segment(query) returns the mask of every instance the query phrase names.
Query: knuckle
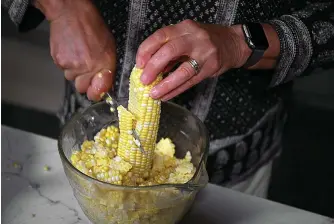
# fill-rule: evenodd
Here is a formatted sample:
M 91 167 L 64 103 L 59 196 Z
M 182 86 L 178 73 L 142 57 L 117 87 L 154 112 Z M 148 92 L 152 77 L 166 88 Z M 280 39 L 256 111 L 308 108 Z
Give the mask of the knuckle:
M 209 33 L 205 30 L 203 29 L 199 29 L 196 34 L 198 35 L 196 36 L 200 39 L 206 39 L 204 40 L 210 39 L 210 37 Z
M 212 67 L 217 69 L 221 66 L 221 62 L 219 58 L 216 56 L 217 57 L 212 57 L 211 61 Z
M 71 63 L 73 68 L 76 69 L 80 68 L 81 64 L 80 61 L 77 60 L 73 60 Z
M 157 70 L 156 64 L 154 62 L 153 63 L 151 59 L 150 61 L 148 61 L 145 67 L 145 70 L 152 71 L 153 69 L 153 71 Z
M 137 57 L 139 57 L 145 54 L 145 46 L 142 44 L 140 44 L 137 51 Z
M 182 73 L 184 74 L 185 78 L 190 79 L 194 74 L 194 69 L 192 67 L 188 66 L 183 66 L 181 69 Z
M 69 60 L 67 56 L 66 58 L 66 55 L 58 53 L 53 56 L 53 61 L 54 59 L 55 64 L 62 68 L 78 69 L 79 68 L 83 65 L 82 64 L 79 59 L 73 59 Z
M 212 45 L 210 48 L 210 50 L 208 52 L 207 58 L 210 58 L 209 64 L 211 68 L 215 69 L 215 70 L 219 69 L 221 65 L 220 66 L 221 62 L 218 49 L 214 46 Z
M 207 48 L 208 49 L 210 50 L 208 51 L 210 55 L 213 55 L 218 53 L 218 50 L 215 44 L 210 40 L 208 43 Z
M 86 72 L 90 72 L 94 70 L 94 67 L 98 64 L 89 58 L 86 60 L 85 61 Z
M 177 54 L 177 48 L 173 42 L 168 42 L 165 46 L 165 54 L 168 55 L 173 55 Z
M 216 71 L 220 68 L 220 64 L 218 60 L 212 60 L 211 62 L 211 66 L 210 67 L 215 71 Z
M 54 61 L 61 67 L 65 67 L 67 65 L 67 61 L 63 55 L 59 53 L 56 53 L 53 57 Z
M 160 29 L 155 32 L 153 36 L 154 38 L 155 39 L 160 42 L 165 42 L 167 40 L 167 36 L 165 31 L 163 27 L 162 29 Z
M 76 75 L 72 73 L 68 72 L 64 72 L 66 73 L 64 75 L 67 80 L 71 81 L 75 80 Z
M 190 19 L 185 19 L 187 20 L 183 20 L 181 23 L 189 27 L 198 27 L 198 26 L 196 22 Z

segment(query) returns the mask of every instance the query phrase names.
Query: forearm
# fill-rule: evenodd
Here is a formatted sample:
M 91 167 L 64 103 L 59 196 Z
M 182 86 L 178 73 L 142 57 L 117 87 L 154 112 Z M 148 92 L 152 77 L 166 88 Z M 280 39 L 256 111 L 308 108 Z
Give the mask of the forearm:
M 87 18 L 92 17 L 99 16 L 97 9 L 91 0 L 34 0 L 33 4 L 37 8 L 45 15 L 46 19 L 50 22 L 54 21 L 63 16 L 69 17 L 77 17 L 76 14 L 77 13 L 81 14 L 82 16 Z

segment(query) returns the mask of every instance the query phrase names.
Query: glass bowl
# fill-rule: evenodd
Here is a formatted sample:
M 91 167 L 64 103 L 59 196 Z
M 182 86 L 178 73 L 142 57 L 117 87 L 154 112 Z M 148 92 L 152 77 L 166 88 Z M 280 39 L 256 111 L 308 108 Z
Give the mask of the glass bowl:
M 118 126 L 118 121 L 117 114 L 110 112 L 110 107 L 104 102 L 100 102 L 90 107 L 81 113 L 77 113 L 64 127 L 58 140 L 58 148 L 65 173 L 73 190 L 75 196 L 84 213 L 95 224 L 146 223 L 169 224 L 178 222 L 190 208 L 198 191 L 204 187 L 208 182 L 208 176 L 206 170 L 206 162 L 208 154 L 208 135 L 204 124 L 195 116 L 190 112 L 182 107 L 172 103 L 162 103 L 161 116 L 159 129 L 158 140 L 162 137 L 168 137 L 172 140 L 176 147 L 176 157 L 180 158 L 185 156 L 186 152 L 190 150 L 192 157 L 192 162 L 196 168 L 196 172 L 191 180 L 184 184 L 166 184 L 162 185 L 138 187 L 114 185 L 89 177 L 75 168 L 70 161 L 70 157 L 73 151 L 80 150 L 80 147 L 84 140 L 92 140 L 95 134 L 101 129 L 111 124 Z M 126 106 L 125 101 L 121 103 Z

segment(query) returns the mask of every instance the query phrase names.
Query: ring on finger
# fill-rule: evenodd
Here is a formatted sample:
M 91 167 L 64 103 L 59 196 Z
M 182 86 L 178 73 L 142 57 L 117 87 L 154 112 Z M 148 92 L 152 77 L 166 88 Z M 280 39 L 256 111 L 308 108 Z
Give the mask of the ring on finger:
M 197 75 L 199 73 L 200 69 L 199 63 L 194 59 L 190 58 L 192 59 L 190 59 L 187 61 L 194 70 L 195 71 L 195 75 Z

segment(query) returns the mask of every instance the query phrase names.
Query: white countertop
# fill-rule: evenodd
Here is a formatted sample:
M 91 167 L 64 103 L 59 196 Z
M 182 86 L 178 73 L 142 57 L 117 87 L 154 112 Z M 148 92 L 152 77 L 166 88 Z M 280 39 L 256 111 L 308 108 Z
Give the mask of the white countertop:
M 72 193 L 72 190 L 64 174 L 58 153 L 56 140 L 51 139 L 4 126 L 2 126 L 1 135 L 2 171 L 2 222 L 5 224 L 34 224 L 38 223 L 57 224 L 86 224 L 90 223 L 81 210 Z M 183 224 L 197 223 L 220 224 L 313 224 L 333 224 L 334 220 L 315 214 L 266 200 L 250 196 L 224 188 L 209 184 L 199 195 L 191 211 L 184 220 Z M 45 165 L 50 167 L 49 171 L 44 170 Z M 21 168 L 14 164 L 19 164 Z

